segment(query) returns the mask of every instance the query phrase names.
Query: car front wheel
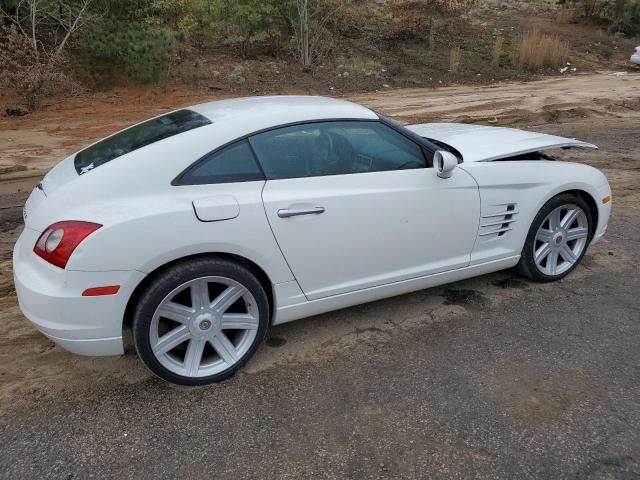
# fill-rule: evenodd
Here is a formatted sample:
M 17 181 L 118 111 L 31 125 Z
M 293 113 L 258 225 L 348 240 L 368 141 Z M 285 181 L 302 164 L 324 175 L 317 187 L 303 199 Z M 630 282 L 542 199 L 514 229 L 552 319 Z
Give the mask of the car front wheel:
M 147 366 L 156 374 L 169 382 L 187 385 L 199 385 L 220 381 L 234 374 L 253 355 L 265 336 L 269 317 L 269 305 L 264 288 L 252 272 L 243 266 L 223 259 L 207 258 L 190 260 L 170 267 L 155 278 L 141 297 L 134 314 L 133 333 L 136 350 Z
M 581 197 L 570 194 L 560 194 L 547 202 L 535 217 L 527 237 L 517 269 L 525 276 L 535 281 L 546 282 L 558 280 L 569 274 L 579 263 L 587 250 L 593 231 L 593 221 L 589 207 Z

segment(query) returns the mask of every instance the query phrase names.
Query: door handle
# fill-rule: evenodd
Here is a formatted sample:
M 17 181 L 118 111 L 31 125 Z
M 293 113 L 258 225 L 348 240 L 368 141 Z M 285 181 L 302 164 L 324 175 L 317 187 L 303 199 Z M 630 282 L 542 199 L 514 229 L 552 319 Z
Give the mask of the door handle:
M 315 207 L 296 209 L 279 209 L 276 214 L 281 218 L 287 218 L 296 216 L 316 214 L 321 214 L 325 212 L 325 208 L 321 206 L 315 206 Z

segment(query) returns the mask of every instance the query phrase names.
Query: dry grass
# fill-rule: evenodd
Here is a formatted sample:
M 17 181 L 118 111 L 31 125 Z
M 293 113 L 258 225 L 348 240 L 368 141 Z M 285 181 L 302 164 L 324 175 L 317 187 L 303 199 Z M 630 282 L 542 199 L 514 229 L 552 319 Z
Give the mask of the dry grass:
M 550 36 L 545 34 L 541 34 L 537 28 L 525 34 L 516 44 L 514 50 L 514 56 L 515 64 L 520 67 L 535 71 L 544 68 L 556 68 L 565 64 L 569 56 L 569 46 L 556 35 Z
M 454 72 L 458 71 L 461 61 L 461 50 L 459 46 L 457 47 L 453 47 L 450 51 L 450 61 L 449 70 L 450 72 Z
M 502 36 L 497 36 L 494 42 L 492 53 L 492 64 L 494 67 L 498 67 L 500 63 L 500 59 L 502 54 L 504 39 Z

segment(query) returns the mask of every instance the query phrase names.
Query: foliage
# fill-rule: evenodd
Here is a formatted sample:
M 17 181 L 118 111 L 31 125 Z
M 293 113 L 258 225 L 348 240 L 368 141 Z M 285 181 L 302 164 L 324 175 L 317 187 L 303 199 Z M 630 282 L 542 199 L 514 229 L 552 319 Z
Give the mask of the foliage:
M 459 14 L 468 9 L 476 3 L 476 0 L 391 0 L 388 7 L 390 11 L 391 21 L 389 36 L 393 38 L 420 39 L 424 39 L 440 24 L 442 19 L 446 17 L 450 17 Z
M 602 19 L 607 15 L 612 3 L 610 0 L 561 0 L 559 4 L 572 4 L 576 6 L 579 15 L 585 18 L 595 20 Z
M 629 2 L 626 7 L 623 16 L 618 20 L 617 29 L 629 36 L 636 36 L 640 35 L 640 0 L 634 0 L 636 1 Z
M 188 33 L 198 24 L 193 7 L 193 0 L 97 0 L 95 11 L 101 18 L 116 19 L 123 22 L 139 22 L 158 27 L 163 27 L 183 33 Z
M 7 88 L 14 88 L 17 94 L 23 101 L 28 111 L 33 111 L 42 97 L 56 93 L 66 93 L 79 87 L 64 73 L 64 57 L 60 55 L 45 59 L 37 57 L 33 54 L 33 47 L 28 38 L 21 34 L 16 26 L 12 26 L 4 29 L 3 40 L 0 44 L 0 64 L 4 67 L 0 71 L 0 85 Z
M 89 16 L 89 8 L 93 0 L 77 0 L 64 4 L 50 0 L 20 0 L 0 2 L 0 19 L 11 26 L 4 29 L 4 37 L 0 46 L 0 84 L 14 88 L 17 94 L 23 101 L 29 111 L 36 108 L 41 97 L 55 93 L 63 93 L 77 86 L 64 71 L 67 49 L 71 39 L 79 29 L 83 27 Z
M 561 0 L 560 4 L 571 4 L 576 6 L 578 14 L 582 17 L 591 20 L 602 21 L 610 23 L 610 31 L 614 32 L 618 31 L 624 33 L 629 36 L 640 35 L 640 0 Z
M 125 22 L 112 19 L 107 19 L 96 23 L 86 30 L 79 43 L 80 52 L 89 72 L 103 80 L 123 77 L 135 83 L 149 83 L 163 80 L 167 76 L 169 67 L 175 56 L 179 36 L 174 32 L 165 28 L 157 28 L 141 22 Z
M 286 27 L 284 12 L 283 8 L 286 7 L 286 3 L 278 0 L 196 0 L 193 5 L 195 16 L 200 19 L 200 27 L 206 32 L 210 33 L 225 45 L 236 46 L 240 48 L 242 54 L 246 55 L 250 47 L 257 44 L 278 43 L 283 35 L 283 31 Z

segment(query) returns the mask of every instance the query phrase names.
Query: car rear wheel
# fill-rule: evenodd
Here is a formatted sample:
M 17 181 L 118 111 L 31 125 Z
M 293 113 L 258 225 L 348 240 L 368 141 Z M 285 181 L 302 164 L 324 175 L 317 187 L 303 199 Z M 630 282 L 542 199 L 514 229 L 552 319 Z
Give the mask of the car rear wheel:
M 589 207 L 582 198 L 569 194 L 562 194 L 553 198 L 545 204 L 536 216 L 530 228 L 517 269 L 525 276 L 535 281 L 546 282 L 558 280 L 569 274 L 580 262 L 586 251 L 592 236 L 593 222 Z
M 263 287 L 253 273 L 241 265 L 226 260 L 213 258 L 192 260 L 172 266 L 157 277 L 141 297 L 134 314 L 133 327 L 134 342 L 139 355 L 153 372 L 167 381 L 187 385 L 199 385 L 220 381 L 234 374 L 253 355 L 265 336 L 269 317 L 269 304 Z

